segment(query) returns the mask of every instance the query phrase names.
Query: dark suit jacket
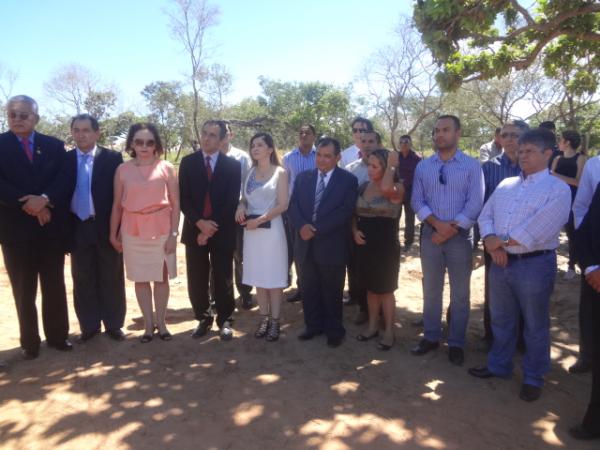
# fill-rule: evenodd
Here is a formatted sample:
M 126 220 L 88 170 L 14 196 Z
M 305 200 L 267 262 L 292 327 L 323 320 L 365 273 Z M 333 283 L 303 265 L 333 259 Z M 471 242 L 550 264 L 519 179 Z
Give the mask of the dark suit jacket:
M 593 265 L 600 265 L 600 183 L 597 187 L 591 203 L 587 212 L 581 224 L 577 230 L 575 236 L 575 249 L 582 272 L 586 268 Z
M 118 167 L 123 161 L 121 153 L 102 147 L 98 146 L 94 160 L 92 176 L 91 189 L 95 213 L 95 222 L 98 238 L 98 242 L 108 243 L 109 235 L 110 219 L 113 201 L 114 181 L 114 176 Z M 74 149 L 66 153 L 66 172 L 74 174 L 70 179 L 69 192 L 69 203 L 71 200 L 75 191 L 77 180 L 78 161 L 77 160 L 77 151 Z M 71 229 L 76 226 L 78 219 L 74 214 L 71 214 Z M 71 239 L 71 249 L 74 243 Z M 74 233 L 69 233 L 72 238 Z
M 295 240 L 294 256 L 301 265 L 305 258 L 311 244 L 315 260 L 319 263 L 329 265 L 343 265 L 346 261 L 348 249 L 348 241 L 351 229 L 351 218 L 355 208 L 357 196 L 357 178 L 345 170 L 336 167 L 333 172 L 321 199 L 317 212 L 316 222 L 312 223 L 312 219 L 318 174 L 318 169 L 303 172 L 298 175 L 295 181 L 293 192 L 288 210 L 288 215 L 297 233 L 306 224 L 311 224 L 317 229 L 313 239 L 305 241 L 298 237 Z
M 65 239 L 67 234 L 69 193 L 68 176 L 62 172 L 65 153 L 64 143 L 58 139 L 35 132 L 34 136 L 33 163 L 29 162 L 16 135 L 10 131 L 0 134 L 0 243 L 22 242 L 37 238 Z M 50 198 L 52 217 L 51 221 L 43 227 L 39 225 L 37 219 L 25 213 L 21 208 L 23 204 L 18 199 L 27 194 L 45 194 Z
M 239 162 L 223 154 L 219 154 L 211 182 L 208 182 L 202 150 L 183 157 L 179 170 L 180 198 L 181 210 L 185 217 L 182 233 L 182 243 L 189 245 L 197 245 L 196 241 L 199 231 L 195 224 L 199 219 L 209 219 L 203 216 L 204 201 L 207 190 L 210 196 L 213 215 L 210 219 L 216 222 L 219 228 L 217 232 L 209 241 L 209 245 L 232 251 L 235 247 L 236 226 L 235 214 L 239 200 L 241 180 L 241 166 Z

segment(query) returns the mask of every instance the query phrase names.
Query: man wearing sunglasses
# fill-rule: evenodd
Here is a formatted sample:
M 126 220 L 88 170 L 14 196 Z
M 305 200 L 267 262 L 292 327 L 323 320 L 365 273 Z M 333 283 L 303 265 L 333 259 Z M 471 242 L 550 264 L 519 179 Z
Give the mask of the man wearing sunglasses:
M 69 177 L 62 173 L 65 150 L 63 141 L 34 131 L 39 119 L 37 102 L 29 96 L 19 95 L 8 100 L 7 109 L 9 131 L 0 135 L 0 239 L 5 265 L 10 280 L 17 310 L 20 329 L 20 342 L 25 360 L 38 357 L 41 340 L 39 336 L 36 303 L 36 295 L 39 277 L 41 286 L 43 326 L 48 346 L 61 351 L 72 350 L 72 344 L 67 340 L 69 327 L 64 276 L 64 264 L 68 218 Z
M 482 208 L 484 189 L 482 171 L 478 161 L 468 156 L 458 149 L 458 143 L 461 133 L 460 120 L 454 115 L 441 115 L 435 122 L 433 136 L 436 153 L 418 164 L 415 172 L 412 197 L 412 206 L 419 219 L 423 224 L 421 232 L 421 260 L 423 275 L 423 310 L 424 338 L 411 351 L 413 355 L 423 355 L 438 347 L 442 332 L 441 321 L 445 273 L 447 269 L 451 288 L 449 332 L 448 341 L 450 363 L 462 366 L 464 359 L 465 334 L 468 322 L 470 305 L 470 279 L 472 268 L 472 253 L 473 239 L 471 230 Z
M 361 158 L 361 147 L 362 149 L 361 137 L 362 133 L 369 131 L 369 132 L 374 130 L 372 122 L 366 118 L 360 117 L 356 117 L 353 121 L 351 125 L 353 143 L 354 144 L 342 151 L 339 165 L 343 168 L 347 167 L 351 163 Z

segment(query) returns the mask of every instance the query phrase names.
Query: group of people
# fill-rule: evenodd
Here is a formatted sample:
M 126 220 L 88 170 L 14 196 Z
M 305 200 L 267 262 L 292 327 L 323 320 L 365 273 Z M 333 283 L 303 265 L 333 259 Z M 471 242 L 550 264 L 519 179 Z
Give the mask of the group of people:
M 37 358 L 40 346 L 35 300 L 39 276 L 42 293 L 42 319 L 48 347 L 70 351 L 66 292 L 63 272 L 65 251 L 71 253 L 74 303 L 83 342 L 93 339 L 103 329 L 114 340 L 124 340 L 125 297 L 124 276 L 135 283 L 135 293 L 145 322 L 141 342 L 173 339 L 166 325 L 169 279 L 176 276 L 176 250 L 182 212 L 188 293 L 197 322 L 192 338 L 205 336 L 216 322 L 221 340 L 233 338 L 234 276 L 244 309 L 253 306 L 251 291 L 255 287 L 260 316 L 254 336 L 275 342 L 279 338 L 283 290 L 291 284 L 290 266 L 296 264 L 298 294 L 287 301 L 302 300 L 305 328 L 297 337 L 304 342 L 324 333 L 328 347 L 339 348 L 346 334 L 342 318 L 343 292 L 347 273 L 350 299 L 360 306 L 355 322 L 366 326 L 355 338 L 363 343 L 377 338 L 377 347 L 384 352 L 394 345 L 395 298 L 400 261 L 399 218 L 405 212 L 404 249 L 412 248 L 415 216 L 421 221 L 420 250 L 423 278 L 423 339 L 410 351 L 418 357 L 438 348 L 442 339 L 443 288 L 446 271 L 451 284 L 448 316 L 448 356 L 450 363 L 462 366 L 470 307 L 470 280 L 476 223 L 485 248 L 485 336 L 491 343 L 486 365 L 469 368 L 469 374 L 481 378 L 511 376 L 512 360 L 520 333 L 524 339 L 523 377 L 520 398 L 530 402 L 540 397 L 544 376 L 550 368 L 550 299 L 557 270 L 556 255 L 561 228 L 567 223 L 571 245 L 569 269 L 578 261 L 582 270 L 582 336 L 579 372 L 593 366 L 593 394 L 585 421 L 571 432 L 577 438 L 600 438 L 600 328 L 592 326 L 600 317 L 600 250 L 596 231 L 600 225 L 600 156 L 586 162 L 575 153 L 580 141 L 576 132 L 564 132 L 557 151 L 554 133 L 543 128 L 531 129 L 522 121 L 508 121 L 498 131 L 498 154 L 483 163 L 460 151 L 461 121 L 453 115 L 439 115 L 431 132 L 435 153 L 423 161 L 412 149 L 410 136 L 400 136 L 399 152 L 382 149 L 381 138 L 368 119 L 357 117 L 351 125 L 354 144 L 343 152 L 337 139 L 317 136 L 314 126 L 305 123 L 298 131 L 298 146 L 279 160 L 273 137 L 260 131 L 251 138 L 248 152 L 233 147 L 229 122 L 211 119 L 202 125 L 199 148 L 183 158 L 178 171 L 161 157 L 164 150 L 156 127 L 148 122 L 131 125 L 124 147 L 131 157 L 124 163 L 121 154 L 97 145 L 101 133 L 96 119 L 86 113 L 72 118 L 71 129 L 76 148 L 66 152 L 62 141 L 34 131 L 39 118 L 37 102 L 26 96 L 15 96 L 7 104 L 9 131 L 0 135 L 0 242 L 17 309 L 24 358 Z

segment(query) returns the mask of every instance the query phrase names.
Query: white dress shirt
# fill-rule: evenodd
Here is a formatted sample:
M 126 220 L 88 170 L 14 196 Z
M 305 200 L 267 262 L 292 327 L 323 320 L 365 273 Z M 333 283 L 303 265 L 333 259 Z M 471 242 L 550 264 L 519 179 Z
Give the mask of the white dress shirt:
M 587 213 L 597 186 L 600 181 L 600 156 L 596 156 L 588 160 L 585 165 L 579 183 L 576 196 L 574 200 L 572 209 L 573 209 L 575 229 L 579 227 L 584 218 Z
M 344 168 L 356 160 L 360 159 L 360 150 L 357 146 L 353 144 L 353 145 L 349 147 L 341 152 L 340 167 Z

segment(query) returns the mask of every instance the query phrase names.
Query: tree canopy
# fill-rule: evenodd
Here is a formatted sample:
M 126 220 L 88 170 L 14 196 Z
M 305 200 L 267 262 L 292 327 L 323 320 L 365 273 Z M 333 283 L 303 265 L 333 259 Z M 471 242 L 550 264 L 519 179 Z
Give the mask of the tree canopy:
M 554 79 L 559 72 L 566 70 L 573 72 L 571 89 L 575 92 L 595 92 L 598 86 L 598 78 L 594 72 L 600 67 L 600 3 L 596 0 L 537 0 L 531 7 L 517 0 L 417 0 L 414 9 L 414 19 L 425 43 L 442 69 L 437 78 L 444 90 L 455 90 L 465 81 L 506 76 L 512 69 L 522 70 L 530 67 L 539 56 L 542 60 L 545 73 Z

